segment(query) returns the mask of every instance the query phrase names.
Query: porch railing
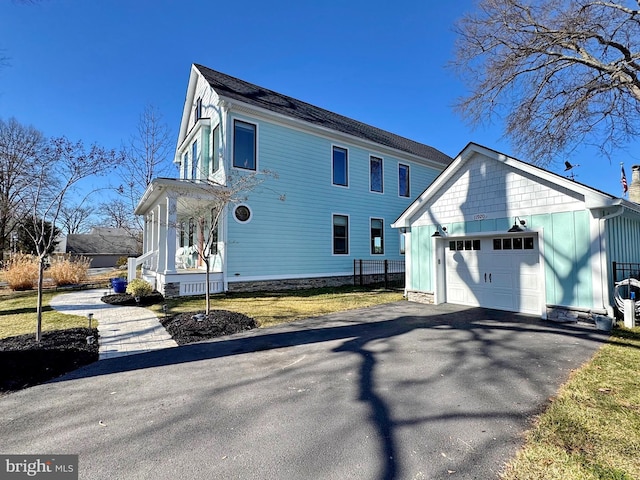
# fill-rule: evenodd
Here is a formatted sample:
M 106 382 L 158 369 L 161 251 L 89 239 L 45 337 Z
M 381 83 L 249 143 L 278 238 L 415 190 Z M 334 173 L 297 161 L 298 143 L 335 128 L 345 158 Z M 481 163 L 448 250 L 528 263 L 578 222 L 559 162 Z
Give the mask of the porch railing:
M 150 251 L 138 257 L 132 257 L 128 258 L 127 263 L 127 281 L 130 282 L 137 277 L 136 271 L 138 266 L 144 263 L 146 268 L 154 269 L 155 265 L 157 261 L 158 251 Z

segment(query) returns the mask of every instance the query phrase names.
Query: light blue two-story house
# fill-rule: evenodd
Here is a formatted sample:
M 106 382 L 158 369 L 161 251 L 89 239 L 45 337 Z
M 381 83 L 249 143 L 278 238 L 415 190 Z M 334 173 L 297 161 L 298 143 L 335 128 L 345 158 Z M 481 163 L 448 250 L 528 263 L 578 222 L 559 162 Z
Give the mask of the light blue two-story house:
M 354 259 L 400 259 L 404 257 L 403 234 L 391 228 L 391 224 L 453 159 L 436 149 L 199 65 L 192 65 L 175 156 L 180 175 L 178 179 L 154 178 L 134 211 L 145 219 L 143 256 L 129 262 L 129 276 L 135 275 L 135 266 L 143 264 L 143 276 L 166 296 L 203 294 L 205 287 L 205 267 L 194 252 L 205 243 L 208 227 L 194 212 L 206 210 L 209 201 L 202 185 L 205 179 L 214 179 L 222 184 L 235 176 L 270 171 L 260 187 L 248 192 L 245 200 L 228 206 L 215 233 L 210 291 L 266 290 L 352 283 Z

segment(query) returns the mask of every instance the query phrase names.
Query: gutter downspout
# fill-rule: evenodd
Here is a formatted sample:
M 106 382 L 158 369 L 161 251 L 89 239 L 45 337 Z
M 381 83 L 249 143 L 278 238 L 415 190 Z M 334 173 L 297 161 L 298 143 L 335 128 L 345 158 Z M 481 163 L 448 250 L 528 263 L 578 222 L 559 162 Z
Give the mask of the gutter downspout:
M 609 277 L 608 260 L 606 239 L 604 237 L 604 229 L 606 221 L 619 216 L 623 214 L 625 209 L 623 205 L 619 205 L 617 210 L 599 219 L 599 231 L 601 251 L 600 259 L 601 267 L 601 279 L 602 303 L 603 303 L 602 307 L 607 310 L 609 316 L 614 317 L 615 312 L 613 307 L 610 303 L 610 294 L 608 280 Z M 605 302 L 605 296 L 607 300 Z M 609 305 L 605 305 L 606 302 Z M 604 257 L 602 254 L 604 252 Z

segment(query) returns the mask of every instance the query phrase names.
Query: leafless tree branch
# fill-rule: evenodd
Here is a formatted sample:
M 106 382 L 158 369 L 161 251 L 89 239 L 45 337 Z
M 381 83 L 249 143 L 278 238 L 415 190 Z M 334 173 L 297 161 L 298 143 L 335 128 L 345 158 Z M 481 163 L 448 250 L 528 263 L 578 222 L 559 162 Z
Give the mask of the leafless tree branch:
M 480 0 L 477 11 L 465 15 L 456 25 L 457 39 L 456 56 L 451 65 L 467 83 L 470 94 L 457 102 L 456 109 L 473 124 L 480 124 L 495 115 L 503 115 L 506 121 L 505 132 L 512 140 L 516 148 L 534 163 L 545 165 L 557 155 L 585 142 L 596 144 L 605 152 L 624 146 L 640 132 L 640 13 L 638 1 L 613 2 L 581 0 Z

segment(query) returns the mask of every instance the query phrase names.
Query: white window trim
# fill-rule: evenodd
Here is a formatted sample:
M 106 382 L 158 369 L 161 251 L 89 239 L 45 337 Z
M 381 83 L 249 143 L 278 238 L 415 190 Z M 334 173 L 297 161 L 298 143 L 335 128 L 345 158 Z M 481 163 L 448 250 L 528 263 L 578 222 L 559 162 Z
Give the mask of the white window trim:
M 385 190 L 384 173 L 384 165 L 385 161 L 383 156 L 374 154 L 369 154 L 369 192 L 375 194 L 379 195 L 383 195 Z M 380 192 L 372 190 L 371 165 L 371 158 L 378 158 L 381 162 L 381 170 L 382 191 Z
M 330 240 L 330 249 L 332 256 L 337 257 L 347 257 L 351 255 L 351 220 L 349 214 L 336 212 L 332 212 L 330 218 L 330 233 L 331 231 Z M 334 216 L 342 216 L 347 217 L 347 253 L 334 253 Z
M 222 139 L 220 133 L 222 129 L 221 125 L 222 124 L 218 123 L 210 129 L 210 151 L 209 172 L 209 176 L 212 176 L 220 170 L 222 166 L 222 157 L 220 149 L 222 143 Z M 215 130 L 218 129 L 218 151 L 216 151 L 215 146 Z M 214 170 L 214 165 L 217 164 L 218 168 Z
M 350 158 L 349 148 L 345 146 L 337 144 L 332 144 L 330 152 L 330 160 L 331 164 L 330 168 L 331 174 L 330 183 L 331 181 L 331 186 L 339 188 L 348 189 L 350 188 L 350 163 L 349 156 Z M 334 148 L 342 149 L 346 151 L 346 181 L 347 185 L 342 185 L 334 183 L 334 167 L 333 156 Z
M 410 164 L 406 163 L 398 162 L 397 167 L 397 194 L 399 198 L 404 198 L 406 199 L 411 198 L 411 168 Z M 407 167 L 408 179 L 408 185 L 409 195 L 406 196 L 401 194 L 400 189 L 400 167 L 402 166 Z
M 384 256 L 385 254 L 385 224 L 384 218 L 380 217 L 369 217 L 369 249 L 370 255 L 375 256 Z M 380 220 L 382 224 L 382 247 L 383 253 L 372 253 L 372 241 L 373 239 L 371 234 L 372 226 L 372 220 Z
M 192 180 L 198 180 L 200 176 L 199 172 L 201 168 L 199 164 L 198 165 L 198 160 L 202 160 L 201 155 L 202 146 L 202 142 L 196 137 L 190 145 L 191 155 L 191 163 L 190 167 L 191 177 Z M 194 150 L 194 144 L 195 146 L 195 153 Z
M 232 129 L 231 135 L 232 135 L 230 148 L 231 152 L 231 156 L 230 161 L 232 169 L 242 171 L 250 171 L 259 172 L 258 158 L 259 160 L 259 124 L 256 122 L 249 121 L 242 118 L 232 117 L 231 121 Z M 236 121 L 255 126 L 255 168 L 253 169 L 238 167 L 234 166 L 235 154 L 235 129 Z

